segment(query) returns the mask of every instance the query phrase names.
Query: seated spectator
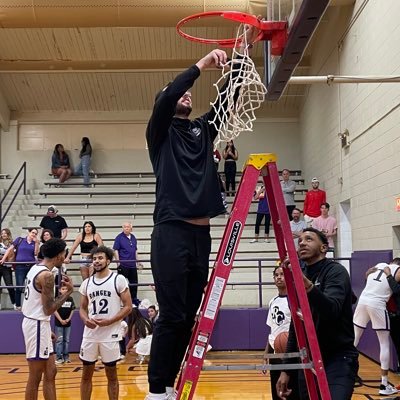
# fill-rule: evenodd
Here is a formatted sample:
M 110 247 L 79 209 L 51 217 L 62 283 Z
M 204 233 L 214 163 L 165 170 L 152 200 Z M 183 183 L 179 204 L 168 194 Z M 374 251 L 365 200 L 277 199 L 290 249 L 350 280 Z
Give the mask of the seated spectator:
M 337 223 L 334 217 L 329 215 L 330 204 L 325 202 L 325 203 L 321 204 L 321 215 L 313 220 L 312 227 L 324 233 L 328 240 L 329 247 L 328 251 L 333 252 L 334 250 L 334 239 L 337 233 Z
M 301 235 L 303 231 L 303 230 L 307 228 L 307 225 L 305 221 L 300 219 L 301 215 L 301 210 L 297 208 L 294 208 L 292 212 L 292 220 L 290 221 L 290 225 L 292 233 L 292 235 L 295 245 L 296 249 L 298 246 L 298 239 Z
M 92 221 L 85 221 L 83 227 L 82 233 L 78 234 L 69 253 L 64 261 L 66 264 L 71 262 L 71 258 L 78 246 L 80 246 L 81 253 L 80 254 L 80 258 L 82 262 L 80 265 L 80 271 L 83 281 L 90 276 L 92 272 L 92 268 L 90 260 L 91 260 L 91 254 L 92 249 L 96 248 L 101 245 L 104 245 L 101 237 L 96 231 L 96 227 Z
M 326 203 L 326 192 L 320 189 L 319 188 L 319 182 L 318 178 L 314 177 L 311 181 L 312 189 L 308 190 L 305 197 L 303 211 L 304 215 L 304 219 L 309 227 L 312 225 L 313 220 L 321 215 L 321 208 L 320 210 L 321 204 Z
M 155 327 L 157 320 L 159 316 L 158 310 L 157 309 L 155 305 L 150 305 L 148 308 L 148 315 L 149 319 L 152 323 L 153 324 L 153 328 Z
M 61 184 L 68 180 L 72 174 L 69 158 L 68 154 L 66 153 L 62 144 L 56 144 L 52 157 L 52 162 L 51 171 L 53 175 L 59 178 L 59 183 Z
M 129 327 L 128 332 L 130 339 L 127 345 L 128 352 L 137 354 L 139 363 L 141 364 L 145 361 L 145 357 L 150 355 L 150 351 L 152 339 L 153 329 L 152 323 L 146 318 L 142 315 L 138 308 L 133 308 L 129 323 Z
M 3 279 L 5 284 L 8 288 L 9 297 L 14 309 L 16 308 L 15 303 L 15 290 L 13 287 L 12 269 L 10 264 L 0 264 L 0 285 L 1 283 L 1 276 Z M 0 238 L 0 260 L 2 259 L 6 252 L 11 246 L 13 242 L 11 231 L 7 228 L 1 229 Z M 1 303 L 0 308 L 1 310 Z
M 43 217 L 40 223 L 40 228 L 51 230 L 55 238 L 60 238 L 64 240 L 66 239 L 68 232 L 68 228 L 67 224 L 65 220 L 62 216 L 58 215 L 58 211 L 54 205 L 48 207 L 47 214 Z

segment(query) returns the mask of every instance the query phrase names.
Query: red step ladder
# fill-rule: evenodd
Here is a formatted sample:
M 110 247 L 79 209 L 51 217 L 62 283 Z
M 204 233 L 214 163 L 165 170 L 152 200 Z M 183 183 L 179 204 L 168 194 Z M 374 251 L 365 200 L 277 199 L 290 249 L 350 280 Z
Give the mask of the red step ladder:
M 272 154 L 252 154 L 247 161 L 232 208 L 231 214 L 227 224 L 202 304 L 200 315 L 194 329 L 193 334 L 185 358 L 177 387 L 177 400 L 192 400 L 206 354 L 206 350 L 214 327 L 225 289 L 233 264 L 234 259 L 252 200 L 259 176 L 263 177 L 280 259 L 284 260 L 288 255 L 292 268 L 283 268 L 287 287 L 289 302 L 292 312 L 292 318 L 294 325 L 302 364 L 311 364 L 313 368 L 305 368 L 304 372 L 309 394 L 311 400 L 331 400 L 330 393 L 309 305 L 304 286 L 303 279 L 291 231 L 276 164 L 276 156 Z

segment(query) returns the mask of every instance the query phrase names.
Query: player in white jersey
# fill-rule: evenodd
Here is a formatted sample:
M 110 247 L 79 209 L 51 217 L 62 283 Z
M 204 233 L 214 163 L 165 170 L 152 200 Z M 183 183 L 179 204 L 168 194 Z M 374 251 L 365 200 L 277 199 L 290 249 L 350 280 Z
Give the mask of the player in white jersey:
M 264 358 L 268 361 L 268 354 L 275 353 L 274 342 L 276 338 L 280 333 L 289 331 L 291 319 L 291 314 L 288 302 L 287 291 L 284 275 L 283 268 L 278 265 L 273 272 L 273 279 L 278 291 L 278 295 L 271 299 L 266 323 L 270 328 L 270 333 L 268 337 L 268 342 L 264 354 Z M 271 388 L 272 400 L 279 400 L 276 388 L 276 385 L 280 375 L 280 370 L 270 370 Z M 293 390 L 288 399 L 296 399 L 298 396 L 297 390 Z M 280 364 L 282 360 L 276 359 L 270 359 L 269 364 Z M 295 376 L 291 378 L 293 388 L 296 388 L 296 383 L 293 384 L 293 380 L 297 381 Z
M 367 278 L 366 285 L 359 298 L 357 306 L 355 310 L 353 319 L 355 335 L 355 340 L 354 345 L 357 346 L 367 324 L 371 319 L 372 328 L 376 332 L 380 346 L 381 382 L 379 394 L 386 395 L 397 393 L 396 389 L 388 383 L 388 374 L 390 359 L 390 325 L 388 313 L 386 309 L 386 304 L 392 293 L 387 277 L 392 275 L 398 283 L 400 280 L 400 266 L 395 264 L 378 263 L 375 267 L 369 269 L 367 273 Z
M 41 264 L 32 266 L 28 273 L 22 308 L 22 312 L 24 316 L 22 327 L 26 349 L 26 356 L 29 367 L 29 374 L 25 394 L 25 400 L 37 400 L 39 385 L 43 376 L 43 395 L 46 400 L 56 400 L 55 380 L 56 371 L 51 334 L 50 317 L 66 300 L 73 291 L 73 284 L 69 277 L 63 276 L 61 284 L 68 289 L 65 293 L 54 299 L 54 276 L 51 270 L 55 267 L 61 266 L 64 260 L 66 243 L 62 239 L 55 238 L 49 240 L 42 245 L 42 253 L 44 258 Z
M 120 322 L 132 311 L 132 302 L 126 278 L 122 275 L 112 272 L 109 267 L 114 255 L 113 250 L 105 246 L 100 246 L 92 250 L 91 255 L 93 263 L 94 275 L 84 280 L 79 289 L 81 296 L 80 316 L 85 325 L 79 358 L 83 361 L 83 369 L 81 381 L 81 400 L 90 400 L 92 391 L 92 378 L 98 356 L 102 358 L 108 382 L 108 399 L 117 400 L 119 395 L 119 386 L 116 365 L 120 357 L 120 349 L 119 345 L 120 335 Z

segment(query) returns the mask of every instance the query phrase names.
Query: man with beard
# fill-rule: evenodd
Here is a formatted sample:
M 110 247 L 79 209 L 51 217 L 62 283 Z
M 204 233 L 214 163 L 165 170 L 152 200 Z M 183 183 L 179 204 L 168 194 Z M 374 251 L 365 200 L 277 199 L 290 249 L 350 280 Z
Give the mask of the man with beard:
M 83 366 L 80 391 L 82 400 L 90 400 L 92 391 L 92 379 L 96 362 L 100 355 L 104 365 L 108 383 L 108 399 L 117 400 L 119 396 L 119 386 L 116 365 L 120 358 L 120 331 L 121 321 L 132 311 L 132 302 L 126 278 L 120 274 L 110 271 L 109 266 L 113 258 L 114 253 L 112 249 L 102 245 L 90 251 L 93 262 L 94 275 L 84 280 L 81 285 L 79 291 L 81 293 L 80 316 L 85 326 L 80 352 L 80 356 Z
M 223 50 L 215 49 L 178 76 L 156 96 L 153 112 L 147 127 L 146 136 L 150 157 L 156 177 L 156 203 L 153 217 L 155 225 L 152 235 L 151 248 L 151 263 L 160 315 L 153 337 L 148 372 L 150 392 L 146 400 L 162 400 L 175 398 L 173 391 L 175 381 L 190 338 L 195 319 L 208 278 L 209 258 L 211 249 L 210 226 L 210 218 L 226 212 L 222 201 L 219 183 L 213 157 L 213 142 L 218 133 L 216 128 L 207 121 L 213 120 L 215 113 L 214 109 L 193 120 L 188 119 L 192 109 L 192 98 L 190 90 L 203 69 L 220 68 L 227 62 L 227 55 Z M 249 28 L 246 33 L 247 43 L 251 43 L 256 33 L 254 28 Z
M 349 274 L 341 264 L 326 258 L 326 253 L 328 249 L 328 240 L 323 233 L 313 228 L 306 228 L 298 239 L 299 247 L 298 251 L 300 259 L 306 263 L 303 279 L 314 323 L 332 400 L 351 400 L 358 369 L 358 353 L 354 345 L 354 337 L 352 307 L 352 293 Z M 277 391 L 280 399 L 287 399 L 291 392 L 290 376 L 288 372 L 282 372 L 277 384 Z M 292 352 L 297 350 L 297 342 L 292 319 L 286 352 Z M 303 373 L 298 374 L 300 395 L 299 399 L 303 400 L 308 399 L 306 384 Z M 284 265 L 288 266 L 289 262 L 285 260 Z

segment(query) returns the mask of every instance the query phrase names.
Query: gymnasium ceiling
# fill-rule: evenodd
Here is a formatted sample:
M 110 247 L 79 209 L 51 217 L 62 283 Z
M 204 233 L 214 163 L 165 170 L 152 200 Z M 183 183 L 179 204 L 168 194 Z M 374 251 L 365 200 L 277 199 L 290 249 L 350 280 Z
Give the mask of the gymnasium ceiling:
M 186 16 L 203 11 L 218 10 L 240 11 L 266 16 L 266 1 L 238 0 L 234 1 L 222 0 L 12 0 L 0 0 L 0 123 L 6 127 L 7 110 L 17 114 L 31 112 L 108 111 L 125 112 L 151 109 L 155 93 L 181 70 L 191 65 L 213 48 L 212 47 L 190 42 L 177 35 L 175 28 L 177 21 Z M 296 116 L 306 88 L 302 86 L 290 86 L 279 102 L 267 102 L 259 114 L 264 116 Z M 212 83 L 218 79 L 220 71 L 204 71 L 193 93 L 195 108 L 206 109 L 215 95 Z M 213 26 L 188 28 L 186 32 L 207 37 L 228 37 L 233 35 L 232 26 L 224 27 L 218 19 L 213 19 Z M 261 45 L 256 45 L 252 56 L 262 73 L 263 57 Z M 306 75 L 309 69 L 308 59 L 306 55 L 295 74 Z M 353 0 L 331 0 L 333 6 L 352 4 Z

